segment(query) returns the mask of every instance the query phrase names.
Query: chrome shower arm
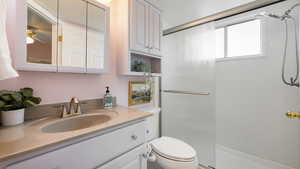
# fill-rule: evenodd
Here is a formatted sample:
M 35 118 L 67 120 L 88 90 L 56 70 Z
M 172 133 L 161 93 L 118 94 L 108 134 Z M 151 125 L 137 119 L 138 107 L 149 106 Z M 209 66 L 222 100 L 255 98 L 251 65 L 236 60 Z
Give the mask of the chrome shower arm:
M 298 4 L 293 5 L 290 9 L 285 12 L 285 15 L 289 15 L 295 8 L 300 6 L 300 3 L 296 3 Z

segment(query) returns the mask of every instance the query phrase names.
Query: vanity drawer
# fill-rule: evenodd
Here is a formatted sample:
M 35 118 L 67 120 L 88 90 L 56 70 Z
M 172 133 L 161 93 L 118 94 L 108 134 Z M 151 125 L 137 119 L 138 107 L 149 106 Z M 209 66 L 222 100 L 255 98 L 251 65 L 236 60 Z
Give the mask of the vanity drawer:
M 89 169 L 94 168 L 119 156 L 124 153 L 145 142 L 145 122 L 142 122 L 123 128 L 114 131 L 91 139 L 75 144 L 66 147 L 25 161 L 8 166 L 6 169 Z
M 147 169 L 147 159 L 143 156 L 146 154 L 147 150 L 146 145 L 143 145 L 117 158 L 102 166 L 96 169 Z

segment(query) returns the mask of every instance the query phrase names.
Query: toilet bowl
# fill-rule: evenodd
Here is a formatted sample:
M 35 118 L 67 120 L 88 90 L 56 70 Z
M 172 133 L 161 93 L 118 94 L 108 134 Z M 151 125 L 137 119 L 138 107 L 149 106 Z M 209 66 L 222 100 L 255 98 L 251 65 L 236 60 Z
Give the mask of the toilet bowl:
M 153 162 L 154 162 L 163 169 L 197 169 L 198 165 L 198 161 L 197 157 L 196 152 L 191 146 L 184 142 L 180 140 L 174 138 L 168 137 L 161 137 L 150 142 L 148 145 L 150 149 L 149 157 L 148 159 Z
M 143 111 L 152 112 L 154 115 L 146 119 L 146 139 L 148 143 L 147 148 L 148 146 L 148 152 L 147 154 L 148 160 L 155 164 L 155 166 L 158 166 L 163 169 L 198 169 L 198 161 L 196 151 L 191 146 L 184 142 L 180 140 L 174 138 L 168 137 L 163 137 L 159 138 L 159 122 L 160 108 L 153 108 L 146 108 L 140 109 Z

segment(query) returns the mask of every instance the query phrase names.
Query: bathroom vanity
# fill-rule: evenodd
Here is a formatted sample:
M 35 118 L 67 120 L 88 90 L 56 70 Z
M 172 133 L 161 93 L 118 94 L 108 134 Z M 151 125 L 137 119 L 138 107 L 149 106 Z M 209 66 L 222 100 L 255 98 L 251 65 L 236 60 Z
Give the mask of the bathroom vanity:
M 92 112 L 79 117 L 83 119 L 90 116 L 99 116 L 99 118 L 107 116 L 108 120 L 99 121 L 95 124 L 90 123 L 90 126 L 82 126 L 82 129 L 73 130 L 74 122 L 70 127 L 71 122 L 80 121 L 77 116 L 65 119 L 60 119 L 48 118 L 26 123 L 24 125 L 8 128 L 4 128 L 0 129 L 0 168 L 3 169 L 117 169 L 115 168 L 124 169 L 147 169 L 147 159 L 145 158 L 146 150 L 146 138 L 149 133 L 147 127 L 145 119 L 153 114 L 136 110 L 118 107 L 111 111 L 104 111 Z M 69 126 L 69 131 L 65 131 L 64 128 Z M 54 125 L 58 128 L 50 128 Z

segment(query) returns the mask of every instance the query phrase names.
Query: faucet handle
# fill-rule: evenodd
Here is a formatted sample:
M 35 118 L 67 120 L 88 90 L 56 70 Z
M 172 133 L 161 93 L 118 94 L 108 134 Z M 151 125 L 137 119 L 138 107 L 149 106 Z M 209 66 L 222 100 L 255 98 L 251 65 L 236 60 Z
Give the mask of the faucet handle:
M 70 102 L 71 103 L 79 104 L 79 99 L 75 97 L 73 97 Z
M 63 104 L 61 105 L 62 109 L 61 114 L 61 118 L 63 118 L 67 116 L 68 115 L 67 108 L 65 104 Z
M 79 103 L 77 107 L 77 112 L 75 113 L 79 114 L 82 114 L 81 107 Z

